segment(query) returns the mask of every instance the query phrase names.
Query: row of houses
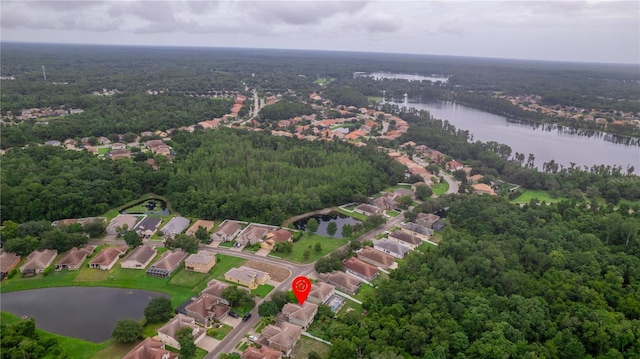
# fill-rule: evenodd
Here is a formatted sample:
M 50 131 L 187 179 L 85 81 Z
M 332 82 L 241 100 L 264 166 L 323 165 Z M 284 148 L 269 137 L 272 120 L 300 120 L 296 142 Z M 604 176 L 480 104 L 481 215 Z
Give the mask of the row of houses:
M 162 222 L 162 218 L 154 217 L 150 217 L 143 215 L 121 214 L 112 219 L 106 229 L 107 234 L 116 235 L 119 231 L 126 230 L 135 230 L 140 236 L 148 238 L 157 232 Z M 184 217 L 177 216 L 172 218 L 164 225 L 160 231 L 165 237 L 172 237 L 183 232 L 189 228 L 187 234 L 194 235 L 200 225 L 211 230 L 214 226 L 214 222 L 210 221 L 199 220 L 189 227 L 190 220 Z
M 252 245 L 260 243 L 261 248 L 272 250 L 277 243 L 288 242 L 292 242 L 293 237 L 290 231 L 274 226 L 252 223 L 243 228 L 246 222 L 241 222 L 229 220 L 225 220 L 215 232 L 209 237 L 214 241 L 227 242 L 235 240 L 241 246 Z

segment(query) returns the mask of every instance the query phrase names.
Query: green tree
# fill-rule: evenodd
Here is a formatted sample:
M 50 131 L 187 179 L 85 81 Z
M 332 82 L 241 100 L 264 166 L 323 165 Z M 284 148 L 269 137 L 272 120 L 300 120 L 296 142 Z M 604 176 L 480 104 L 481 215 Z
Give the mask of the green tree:
M 125 232 L 123 236 L 123 238 L 126 244 L 131 247 L 136 247 L 142 245 L 143 242 L 142 239 L 135 230 L 130 230 L 126 232 Z
M 160 323 L 165 322 L 173 316 L 173 310 L 171 300 L 167 298 L 163 297 L 156 297 L 152 299 L 144 310 L 144 315 L 148 323 Z
M 320 244 L 319 242 L 315 244 L 314 248 L 315 252 L 320 253 L 322 251 L 322 247 L 321 242 Z
M 310 252 L 309 250 L 305 250 L 303 253 L 303 258 L 304 260 L 308 260 L 310 256 Z
M 106 226 L 106 222 L 102 220 L 93 220 L 88 222 L 83 225 L 83 231 L 88 234 L 90 238 L 96 238 L 101 236 L 105 234 Z
M 401 196 L 398 200 L 399 207 L 402 209 L 408 209 L 414 202 L 410 195 L 403 195 L 405 196 Z
M 335 235 L 335 234 L 337 231 L 337 223 L 332 221 L 328 223 L 327 228 L 327 233 L 331 236 Z
M 370 230 L 381 225 L 385 223 L 385 220 L 383 216 L 379 215 L 371 215 L 370 217 L 369 215 L 365 221 L 364 226 L 366 230 Z
M 288 242 L 279 242 L 274 245 L 274 251 L 278 253 L 291 253 L 292 251 L 292 247 L 293 247 L 292 243 Z
M 277 304 L 273 301 L 264 301 L 258 308 L 258 314 L 262 317 L 272 316 L 276 316 L 279 313 L 280 309 L 279 309 Z
M 196 240 L 197 239 L 202 243 L 206 243 L 209 241 L 210 237 L 208 232 L 205 227 L 201 226 L 200 225 L 195 233 Z
M 139 340 L 142 336 L 143 327 L 140 323 L 132 319 L 122 319 L 117 322 L 115 327 L 112 332 L 111 336 L 118 342 L 123 343 L 133 343 Z
M 431 188 L 425 185 L 418 185 L 416 188 L 415 195 L 416 193 L 416 198 L 423 201 L 429 198 L 433 195 L 433 192 Z
M 236 286 L 230 286 L 222 291 L 221 296 L 228 301 L 233 307 L 244 306 L 254 301 L 254 295 L 247 290 L 241 289 Z
M 307 222 L 306 227 L 308 231 L 314 233 L 318 230 L 319 224 L 316 218 L 310 218 Z
M 165 241 L 165 247 L 172 249 L 176 248 L 180 248 L 184 250 L 189 253 L 196 253 L 198 249 L 200 242 L 194 237 L 184 234 L 177 234 L 174 238 L 170 238 Z
M 271 295 L 271 299 L 277 306 L 279 311 L 283 308 L 285 304 L 291 302 L 289 295 L 287 291 L 276 291 Z
M 351 237 L 353 233 L 353 226 L 352 226 L 348 224 L 344 224 L 341 230 L 341 234 L 343 238 L 347 238 L 347 239 Z
M 186 326 L 177 330 L 175 334 L 178 342 L 180 346 L 180 353 L 179 357 L 186 359 L 191 359 L 195 358 L 196 354 L 197 348 L 194 342 L 194 339 L 191 327 Z

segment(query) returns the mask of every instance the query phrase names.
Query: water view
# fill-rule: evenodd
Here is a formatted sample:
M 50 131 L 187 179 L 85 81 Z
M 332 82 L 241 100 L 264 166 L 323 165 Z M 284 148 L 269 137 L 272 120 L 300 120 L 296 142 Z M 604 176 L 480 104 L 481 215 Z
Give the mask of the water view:
M 405 74 L 382 72 L 365 73 L 363 72 L 356 72 L 353 77 L 370 77 L 376 80 L 391 79 L 395 79 L 411 81 L 421 81 L 440 82 L 444 83 L 448 82 L 448 76 L 431 74 L 427 76 L 415 74 Z
M 342 231 L 342 227 L 346 224 L 352 225 L 357 224 L 362 222 L 356 219 L 337 213 L 332 213 L 327 215 L 312 216 L 297 221 L 293 223 L 294 228 L 300 230 L 306 230 L 306 226 L 307 222 L 310 218 L 315 218 L 319 224 L 318 229 L 315 233 L 325 236 L 330 236 L 327 232 L 327 227 L 330 222 L 335 222 L 337 226 L 337 230 L 333 237 L 338 238 L 343 238 L 341 233 Z
M 128 318 L 139 320 L 143 318 L 143 312 L 151 298 L 161 296 L 170 297 L 165 294 L 148 291 L 114 288 L 92 287 L 56 287 L 4 293 L 0 294 L 0 301 L 2 305 L 2 310 L 20 317 L 26 316 L 35 318 L 37 327 L 56 334 L 77 338 L 97 343 L 108 340 L 118 320 Z
M 152 214 L 169 215 L 170 211 L 167 209 L 166 202 L 162 200 L 152 198 L 135 204 L 120 211 L 121 214 Z
M 421 110 L 427 110 L 435 118 L 446 120 L 458 128 L 467 130 L 473 135 L 473 139 L 485 142 L 492 141 L 506 144 L 511 147 L 513 156 L 517 152 L 527 155 L 532 152 L 535 156 L 535 166 L 541 170 L 543 163 L 553 160 L 569 168 L 571 161 L 579 166 L 606 165 L 620 165 L 624 172 L 628 166 L 635 166 L 635 173 L 640 173 L 640 149 L 638 140 L 599 132 L 573 129 L 561 126 L 542 124 L 516 120 L 482 111 L 474 108 L 447 101 L 430 103 L 414 103 L 388 102 L 403 107 L 409 107 Z

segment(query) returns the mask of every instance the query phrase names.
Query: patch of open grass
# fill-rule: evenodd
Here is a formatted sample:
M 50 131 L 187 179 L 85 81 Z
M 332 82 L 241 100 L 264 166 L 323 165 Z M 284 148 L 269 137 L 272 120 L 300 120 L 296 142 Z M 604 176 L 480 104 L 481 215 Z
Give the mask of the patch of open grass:
M 324 358 L 328 356 L 330 348 L 330 345 L 305 337 L 301 337 L 294 349 L 291 357 L 296 358 L 308 358 L 310 352 L 315 352 Z
M 373 287 L 365 283 L 362 283 L 359 290 L 357 294 L 351 296 L 354 298 L 360 301 L 364 302 L 367 296 L 371 295 L 373 293 L 374 289 Z
M 118 359 L 122 358 L 139 343 L 120 343 L 114 342 L 104 349 L 95 354 L 92 358 L 95 359 Z
M 286 260 L 301 263 L 309 263 L 314 261 L 342 246 L 348 242 L 348 240 L 321 236 L 316 234 L 312 234 L 309 236 L 305 234 L 298 242 L 293 243 L 292 253 L 274 253 L 274 255 Z M 321 246 L 321 252 L 315 252 L 315 246 L 319 242 Z M 304 252 L 309 250 L 309 255 L 308 259 L 304 259 Z
M 542 201 L 550 203 L 553 202 L 557 202 L 568 199 L 565 197 L 552 197 L 547 191 L 541 190 L 532 190 L 528 189 L 524 190 L 522 194 L 513 200 L 514 203 L 528 203 L 534 198 L 542 202 Z
M 386 210 L 386 214 L 392 217 L 396 217 L 401 214 L 400 213 L 396 211 L 392 210 L 388 210 L 387 212 Z
M 358 213 L 346 211 L 340 208 L 338 210 L 339 214 L 340 213 L 358 220 L 362 221 L 366 221 L 367 217 L 368 216 Z
M 213 278 L 224 280 L 224 275 L 229 269 L 239 267 L 245 264 L 247 260 L 246 259 L 220 254 L 216 254 L 217 262 L 210 273 L 210 276 Z
M 223 247 L 232 248 L 234 243 L 236 242 L 234 241 L 229 241 L 227 242 L 222 242 L 218 245 L 221 247 Z
M 208 273 L 201 273 L 192 271 L 188 271 L 183 267 L 174 274 L 169 281 L 169 284 L 172 284 L 180 286 L 189 288 L 193 288 L 209 277 Z
M 252 293 L 261 298 L 265 298 L 274 288 L 274 286 L 267 284 L 261 284 L 263 285 L 259 285 L 256 289 L 251 290 L 251 294 Z
M 411 189 L 411 185 L 409 184 L 398 184 L 394 186 L 391 186 L 383 190 L 382 192 L 393 192 L 397 189 Z
M 437 195 L 441 195 L 445 194 L 448 190 L 449 188 L 449 184 L 445 181 L 446 182 L 441 182 L 433 185 L 431 188 L 432 189 L 434 194 Z
M 212 328 L 208 330 L 207 331 L 207 335 L 215 339 L 220 340 L 224 339 L 229 332 L 234 328 L 226 324 L 222 324 L 222 327 L 218 328 Z
M 152 337 L 157 335 L 157 329 L 164 325 L 165 323 L 163 322 L 161 323 L 149 323 L 144 326 L 143 331 L 143 337 Z

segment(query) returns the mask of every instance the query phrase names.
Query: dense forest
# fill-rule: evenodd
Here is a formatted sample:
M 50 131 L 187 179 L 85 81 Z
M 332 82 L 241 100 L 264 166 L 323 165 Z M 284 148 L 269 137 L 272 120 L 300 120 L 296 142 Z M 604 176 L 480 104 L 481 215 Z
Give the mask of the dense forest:
M 502 199 L 488 196 L 457 196 L 449 202 L 451 209 L 448 218 L 451 224 L 439 246 L 424 253 L 414 252 L 376 288 L 362 306 L 369 312 L 365 318 L 351 312 L 339 321 L 326 322 L 323 332 L 332 342 L 330 358 L 568 358 L 573 359 L 590 357 L 629 358 L 640 356 L 640 237 L 640 216 L 611 212 L 603 208 L 589 208 L 583 204 L 568 201 L 550 205 L 529 204 L 521 208 Z
M 282 120 L 304 115 L 311 115 L 314 111 L 309 104 L 284 100 L 271 105 L 263 107 L 260 111 L 259 114 L 260 121 L 266 122 Z
M 193 134 L 182 132 L 174 136 L 172 143 L 178 154 L 175 161 L 175 173 L 167 183 L 167 193 L 174 206 L 182 212 L 190 213 L 205 218 L 234 218 L 280 224 L 290 215 L 349 202 L 354 195 L 371 195 L 403 179 L 404 167 L 372 147 L 360 148 L 342 142 L 310 141 L 271 136 L 267 133 L 239 131 L 221 129 L 216 131 L 197 132 Z

